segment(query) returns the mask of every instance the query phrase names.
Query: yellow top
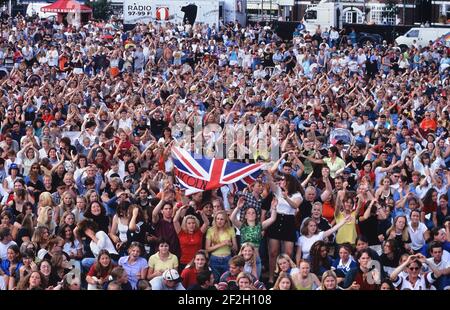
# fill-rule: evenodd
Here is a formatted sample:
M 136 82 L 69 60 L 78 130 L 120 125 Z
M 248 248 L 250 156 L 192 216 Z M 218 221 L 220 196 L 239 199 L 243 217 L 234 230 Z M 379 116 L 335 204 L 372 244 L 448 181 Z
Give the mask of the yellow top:
M 165 270 L 172 269 L 177 269 L 178 267 L 178 259 L 175 255 L 170 253 L 168 259 L 164 261 L 160 258 L 158 253 L 157 253 L 149 257 L 148 264 L 148 266 L 154 270 L 155 271 L 159 271 L 164 272 Z
M 228 230 L 220 233 L 218 237 L 219 237 L 219 241 L 210 245 L 214 246 L 216 244 L 223 242 L 227 240 L 231 240 L 236 236 L 233 228 L 229 228 Z M 211 252 L 211 255 L 222 257 L 226 256 L 231 255 L 231 247 L 229 246 L 223 246 Z M 210 240 L 214 237 L 213 236 L 214 231 L 212 227 L 210 228 L 209 228 L 206 235 L 206 239 Z
M 347 242 L 354 245 L 357 237 L 356 224 L 356 214 L 354 210 L 351 215 L 353 220 L 343 225 L 338 231 L 336 235 L 336 243 L 338 244 L 342 244 Z M 344 213 L 340 212 L 335 218 L 336 219 L 336 223 L 339 223 L 345 220 L 345 216 Z

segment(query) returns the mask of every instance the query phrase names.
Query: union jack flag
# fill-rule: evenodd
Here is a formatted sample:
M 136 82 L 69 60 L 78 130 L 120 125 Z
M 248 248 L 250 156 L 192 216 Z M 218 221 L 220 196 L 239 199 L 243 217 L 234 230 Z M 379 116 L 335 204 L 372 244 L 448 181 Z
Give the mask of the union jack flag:
M 221 187 L 225 185 L 231 185 L 241 189 L 248 185 L 253 183 L 265 165 L 262 163 L 249 164 L 229 161 L 228 159 L 213 159 L 197 156 L 200 159 L 195 158 L 192 154 L 181 148 L 174 146 L 172 148 L 172 157 L 174 165 L 174 173 L 181 188 L 186 190 L 186 195 L 208 190 L 213 190 Z

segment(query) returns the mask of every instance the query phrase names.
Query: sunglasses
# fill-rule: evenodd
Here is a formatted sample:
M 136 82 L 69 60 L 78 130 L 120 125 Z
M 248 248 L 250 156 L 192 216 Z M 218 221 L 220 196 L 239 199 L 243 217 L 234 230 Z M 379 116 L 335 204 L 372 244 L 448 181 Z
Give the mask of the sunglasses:
M 409 270 L 414 271 L 416 271 L 420 269 L 419 267 L 410 267 Z

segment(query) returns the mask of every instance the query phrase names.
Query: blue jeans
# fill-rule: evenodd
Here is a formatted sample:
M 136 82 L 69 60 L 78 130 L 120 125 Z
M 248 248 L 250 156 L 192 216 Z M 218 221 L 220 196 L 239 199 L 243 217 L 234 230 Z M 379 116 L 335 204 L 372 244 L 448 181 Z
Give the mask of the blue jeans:
M 92 257 L 87 257 L 89 258 L 83 258 L 81 262 L 82 267 L 82 271 L 86 273 L 87 273 L 92 265 L 96 262 L 96 258 Z
M 219 280 L 222 274 L 229 270 L 228 260 L 229 261 L 231 257 L 231 255 L 223 257 L 220 257 L 212 255 L 210 257 L 209 263 L 212 270 L 214 274 L 216 281 L 220 281 Z
M 256 268 L 258 277 L 258 281 L 261 277 L 262 267 L 261 259 L 259 255 L 258 254 L 256 261 Z

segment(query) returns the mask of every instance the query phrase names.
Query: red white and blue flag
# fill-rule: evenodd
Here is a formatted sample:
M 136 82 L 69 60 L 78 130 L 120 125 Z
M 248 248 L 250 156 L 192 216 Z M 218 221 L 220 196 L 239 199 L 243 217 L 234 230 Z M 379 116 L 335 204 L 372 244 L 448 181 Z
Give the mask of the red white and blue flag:
M 227 159 L 211 159 L 199 156 L 194 156 L 200 158 L 194 158 L 193 154 L 173 145 L 172 150 L 172 157 L 174 165 L 174 173 L 181 188 L 186 190 L 185 194 L 188 195 L 199 192 L 209 190 L 213 190 L 221 187 L 225 185 L 231 185 L 236 187 L 240 190 L 253 183 L 266 165 L 263 163 L 247 164 L 245 163 L 233 162 Z

